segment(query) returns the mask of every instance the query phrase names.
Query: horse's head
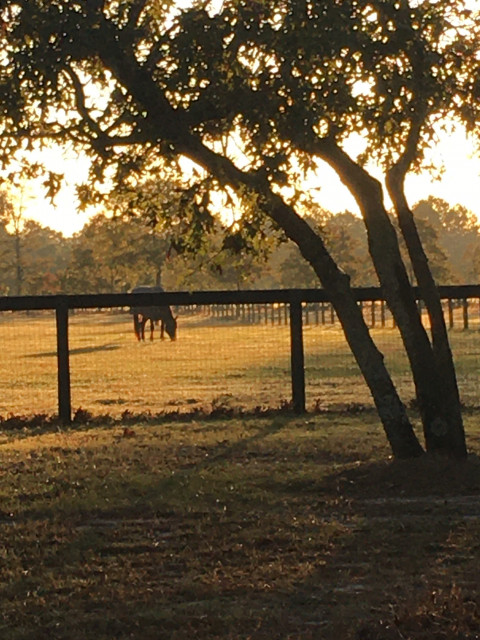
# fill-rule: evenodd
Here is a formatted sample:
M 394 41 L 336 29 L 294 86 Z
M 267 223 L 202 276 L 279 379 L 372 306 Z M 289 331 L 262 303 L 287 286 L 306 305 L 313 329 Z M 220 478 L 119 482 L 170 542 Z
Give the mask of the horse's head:
M 176 340 L 177 320 L 175 316 L 171 315 L 165 319 L 164 323 L 165 329 L 167 333 L 171 340 Z

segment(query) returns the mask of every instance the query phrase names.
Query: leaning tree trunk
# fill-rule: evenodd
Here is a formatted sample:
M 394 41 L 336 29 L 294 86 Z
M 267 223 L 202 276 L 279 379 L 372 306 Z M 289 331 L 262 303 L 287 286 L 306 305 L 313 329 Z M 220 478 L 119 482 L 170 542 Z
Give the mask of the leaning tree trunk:
M 440 297 L 437 287 L 429 266 L 428 259 L 425 253 L 412 212 L 409 207 L 404 193 L 404 175 L 400 168 L 396 171 L 396 166 L 387 174 L 387 187 L 391 198 L 394 205 L 402 235 L 405 241 L 416 279 L 429 316 L 431 329 L 433 353 L 440 376 L 440 386 L 438 390 L 444 400 L 446 419 L 454 446 L 454 450 L 466 455 L 465 438 L 459 393 L 454 363 Z
M 458 423 L 451 423 L 448 399 L 443 394 L 442 370 L 438 368 L 438 362 L 416 306 L 416 302 L 401 255 L 396 233 L 385 209 L 381 185 L 361 167 L 357 164 L 335 144 L 322 147 L 322 156 L 336 171 L 355 197 L 362 213 L 367 231 L 369 250 L 387 302 L 399 328 L 411 367 L 423 426 L 427 450 L 441 452 L 458 457 L 463 457 L 467 454 L 463 429 L 459 432 Z
M 231 185 L 243 192 L 247 189 L 257 196 L 259 204 L 269 216 L 299 248 L 303 256 L 312 266 L 329 296 L 343 329 L 347 341 L 370 391 L 394 456 L 398 458 L 418 457 L 424 452 L 415 434 L 405 408 L 398 394 L 384 362 L 384 358 L 372 339 L 362 313 L 350 285 L 350 278 L 337 265 L 326 248 L 322 240 L 304 220 L 279 196 L 272 192 L 267 179 L 259 175 L 241 171 L 231 161 L 216 154 L 200 144 L 190 144 L 182 149 L 183 153 L 215 175 L 221 183 Z
M 347 341 L 372 395 L 378 413 L 395 457 L 402 458 L 415 457 L 422 454 L 423 450 L 415 435 L 404 406 L 399 397 L 381 354 L 372 339 L 360 308 L 351 289 L 349 276 L 340 270 L 326 248 L 322 240 L 303 219 L 298 216 L 284 201 L 264 188 L 256 192 L 262 194 L 262 204 L 271 217 L 298 246 L 303 256 L 313 267 L 331 301 L 340 321 Z
M 321 239 L 281 198 L 273 193 L 265 176 L 240 170 L 227 158 L 218 154 L 203 144 L 200 138 L 189 130 L 188 122 L 172 109 L 162 92 L 145 70 L 135 59 L 125 60 L 125 56 L 116 56 L 116 44 L 99 42 L 99 53 L 106 65 L 144 108 L 150 117 L 146 125 L 153 140 L 170 140 L 170 151 L 187 156 L 202 167 L 224 185 L 230 185 L 241 192 L 249 191 L 261 199 L 267 213 L 299 247 L 303 255 L 312 265 L 331 298 L 351 349 L 369 388 L 395 457 L 404 458 L 420 456 L 423 450 L 414 432 L 405 408 L 398 395 L 382 356 L 374 344 L 349 284 L 349 278 L 340 271 L 328 253 Z

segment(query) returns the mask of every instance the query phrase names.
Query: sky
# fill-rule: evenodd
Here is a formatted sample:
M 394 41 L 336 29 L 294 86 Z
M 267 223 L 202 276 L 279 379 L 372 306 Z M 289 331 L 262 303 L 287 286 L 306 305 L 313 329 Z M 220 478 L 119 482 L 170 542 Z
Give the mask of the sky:
M 443 136 L 434 152 L 435 164 L 444 163 L 445 173 L 440 181 L 434 180 L 427 174 L 411 175 L 407 178 L 406 185 L 407 196 L 411 205 L 431 195 L 442 198 L 451 204 L 462 204 L 480 218 L 480 157 L 476 157 L 473 144 L 468 142 L 463 134 L 457 133 Z M 27 184 L 21 194 L 17 192 L 17 201 L 21 201 L 25 216 L 68 236 L 80 231 L 95 211 L 77 212 L 75 192 L 75 181 L 80 182 L 86 176 L 88 168 L 88 159 L 70 154 L 65 156 L 59 148 L 46 150 L 44 158 L 49 168 L 55 171 L 64 171 L 66 176 L 66 184 L 56 199 L 54 207 L 45 197 L 40 182 Z M 309 189 L 315 189 L 315 198 L 322 207 L 335 213 L 348 210 L 354 213 L 358 211 L 356 204 L 349 192 L 340 181 L 334 171 L 325 165 L 305 186 Z
M 440 138 L 437 145 L 428 156 L 428 161 L 438 168 L 444 165 L 444 172 L 440 181 L 426 172 L 416 175 L 412 173 L 407 176 L 405 187 L 407 196 L 410 206 L 431 195 L 441 198 L 452 205 L 461 204 L 477 215 L 480 221 L 480 157 L 476 151 L 473 141 L 467 139 L 461 131 L 450 134 L 445 134 Z M 347 210 L 358 214 L 358 208 L 353 198 L 332 169 L 324 167 L 311 184 L 320 188 L 318 200 L 328 211 L 339 212 Z M 381 172 L 371 171 L 378 179 L 382 179 Z M 389 208 L 391 203 L 387 196 L 384 201 Z
M 22 210 L 23 217 L 37 221 L 43 226 L 56 230 L 66 236 L 70 236 L 79 231 L 95 212 L 94 211 L 82 212 L 78 211 L 75 190 L 75 185 L 86 179 L 88 170 L 88 159 L 71 153 L 66 153 L 60 146 L 32 154 L 32 161 L 43 160 L 48 170 L 65 174 L 65 185 L 55 199 L 55 206 L 45 197 L 45 189 L 41 186 L 44 178 L 25 182 L 21 188 L 11 188 L 10 192 L 13 200 Z
M 406 193 L 411 206 L 430 195 L 441 198 L 453 205 L 462 204 L 480 218 L 480 200 L 479 196 L 480 176 L 480 155 L 475 154 L 473 144 L 468 142 L 461 133 L 442 136 L 432 158 L 435 165 L 444 164 L 445 172 L 440 181 L 432 179 L 428 174 L 408 175 L 406 182 Z M 51 149 L 45 152 L 46 163 L 51 170 L 65 172 L 67 179 L 66 184 L 56 199 L 55 207 L 48 201 L 38 183 L 28 185 L 16 199 L 21 200 L 25 217 L 33 219 L 44 225 L 61 232 L 66 236 L 70 236 L 81 229 L 95 211 L 77 212 L 75 192 L 75 181 L 81 182 L 87 173 L 88 163 L 86 159 L 73 156 L 65 156 L 60 149 Z M 306 188 L 315 189 L 315 198 L 322 207 L 334 213 L 348 210 L 354 213 L 359 212 L 356 204 L 349 192 L 342 184 L 334 171 L 325 165 L 318 171 L 317 175 L 306 184 Z M 480 0 L 465 0 L 471 10 L 480 10 Z M 176 7 L 190 6 L 191 0 L 176 0 Z M 221 6 L 221 0 L 212 0 L 214 6 Z M 390 202 L 386 199 L 387 207 Z

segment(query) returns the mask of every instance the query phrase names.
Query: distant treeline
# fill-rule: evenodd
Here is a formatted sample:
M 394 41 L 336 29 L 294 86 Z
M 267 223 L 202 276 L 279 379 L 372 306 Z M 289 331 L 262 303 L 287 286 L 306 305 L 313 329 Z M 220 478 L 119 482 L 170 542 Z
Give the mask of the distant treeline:
M 180 243 L 167 231 L 162 233 L 138 218 L 111 218 L 98 214 L 78 233 L 70 238 L 30 220 L 10 219 L 7 211 L 0 220 L 0 295 L 32 295 L 62 293 L 95 293 L 127 291 L 139 283 L 149 284 L 160 283 L 168 290 L 197 289 L 232 289 L 306 287 L 318 287 L 319 282 L 309 265 L 304 261 L 295 245 L 278 237 L 275 233 L 263 243 L 261 252 L 247 250 L 225 240 L 225 228 L 214 230 L 194 252 L 179 252 Z M 461 205 L 453 206 L 438 198 L 430 197 L 419 202 L 414 208 L 419 230 L 438 284 L 458 284 L 480 282 L 480 227 L 477 217 Z M 309 216 L 309 224 L 322 228 L 327 244 L 340 265 L 350 275 L 354 286 L 369 286 L 378 284 L 368 253 L 363 221 L 349 212 L 334 214 L 318 209 Z

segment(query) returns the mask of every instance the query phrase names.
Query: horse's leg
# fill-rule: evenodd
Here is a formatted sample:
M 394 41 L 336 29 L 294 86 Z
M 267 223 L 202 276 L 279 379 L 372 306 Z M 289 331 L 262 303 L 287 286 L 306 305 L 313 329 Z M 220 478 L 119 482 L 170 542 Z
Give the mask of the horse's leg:
M 133 318 L 134 324 L 134 331 L 138 341 L 142 340 L 141 339 L 141 323 L 139 318 L 139 314 L 134 314 Z
M 153 341 L 154 339 L 154 329 L 155 323 L 153 319 L 150 319 L 150 340 Z
M 160 320 L 160 336 L 161 340 L 164 340 L 164 333 L 165 329 L 164 322 L 163 320 Z
M 146 318 L 142 316 L 141 325 L 141 340 L 144 341 L 145 341 L 145 327 L 147 320 Z

